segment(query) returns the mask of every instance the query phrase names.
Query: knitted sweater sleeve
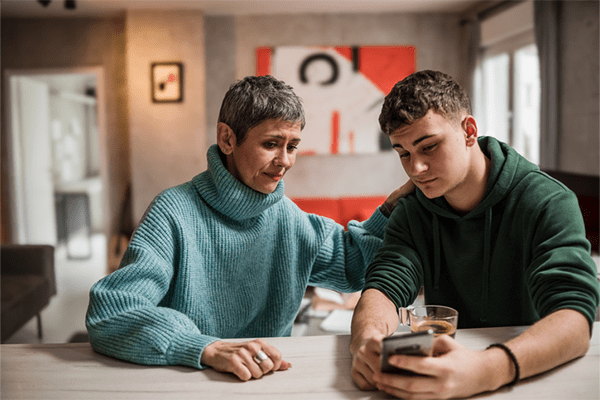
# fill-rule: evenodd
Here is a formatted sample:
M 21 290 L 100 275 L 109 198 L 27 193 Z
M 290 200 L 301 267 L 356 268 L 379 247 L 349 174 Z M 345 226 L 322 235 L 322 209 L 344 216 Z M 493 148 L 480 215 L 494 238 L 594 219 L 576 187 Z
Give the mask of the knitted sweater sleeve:
M 382 243 L 385 225 L 388 219 L 377 209 L 370 218 L 363 222 L 353 221 L 348 222 L 347 230 L 342 226 L 327 218 L 317 216 L 313 214 L 308 214 L 316 230 L 320 232 L 322 239 L 318 253 L 313 266 L 309 284 L 315 286 L 327 288 L 342 292 L 348 293 L 362 290 L 364 285 L 366 268 L 372 260 L 375 253 Z
M 218 339 L 202 334 L 194 323 L 184 314 L 169 307 L 161 307 L 160 303 L 169 290 L 175 273 L 178 236 L 176 230 L 177 226 L 170 220 L 169 213 L 164 211 L 159 196 L 149 208 L 125 253 L 119 270 L 97 282 L 90 290 L 90 301 L 86 318 L 86 323 L 92 347 L 100 353 L 121 359 L 141 364 L 158 365 L 183 365 L 202 369 L 200 358 L 204 347 Z

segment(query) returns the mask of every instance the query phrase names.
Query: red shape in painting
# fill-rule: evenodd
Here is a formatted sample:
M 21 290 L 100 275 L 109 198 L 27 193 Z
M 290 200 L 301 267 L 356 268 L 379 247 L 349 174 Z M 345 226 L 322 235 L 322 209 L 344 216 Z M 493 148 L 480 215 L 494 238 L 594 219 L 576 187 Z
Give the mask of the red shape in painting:
M 415 47 L 409 46 L 394 46 L 384 47 L 380 46 L 372 47 L 361 47 L 359 51 L 359 70 L 381 90 L 386 96 L 396 83 L 414 72 L 416 67 Z
M 366 46 L 358 48 L 358 59 L 359 70 L 362 74 L 381 90 L 384 95 L 387 95 L 394 85 L 399 81 L 416 71 L 416 50 L 414 46 Z M 347 46 L 334 47 L 337 53 L 352 62 L 353 61 L 352 48 Z
M 256 51 L 256 75 L 258 76 L 271 75 L 271 47 L 259 47 Z
M 334 48 L 336 52 L 344 57 L 350 61 L 352 61 L 352 48 L 348 46 L 336 46 Z
M 331 125 L 332 130 L 331 135 L 332 135 L 331 140 L 331 145 L 330 154 L 339 154 L 339 147 L 340 125 L 340 116 L 339 111 L 336 110 L 332 112 Z

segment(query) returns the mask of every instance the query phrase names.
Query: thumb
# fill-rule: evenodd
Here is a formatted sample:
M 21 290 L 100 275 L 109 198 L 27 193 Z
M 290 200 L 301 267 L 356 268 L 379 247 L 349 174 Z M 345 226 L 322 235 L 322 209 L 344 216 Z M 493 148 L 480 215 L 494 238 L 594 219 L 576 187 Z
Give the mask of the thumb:
M 435 338 L 433 346 L 433 356 L 440 356 L 449 352 L 456 346 L 456 341 L 447 335 L 440 335 L 439 337 Z
M 281 371 L 287 370 L 288 369 L 292 367 L 292 364 L 282 359 L 281 364 L 278 370 Z

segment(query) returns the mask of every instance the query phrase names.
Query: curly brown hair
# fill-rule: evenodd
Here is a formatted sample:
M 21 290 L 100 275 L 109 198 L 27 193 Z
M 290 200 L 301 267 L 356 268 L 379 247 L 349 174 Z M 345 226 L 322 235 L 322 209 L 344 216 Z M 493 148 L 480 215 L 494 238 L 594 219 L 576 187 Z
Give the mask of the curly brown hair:
M 381 129 L 385 134 L 389 135 L 404 125 L 409 125 L 421 118 L 431 109 L 450 120 L 458 120 L 463 110 L 471 115 L 471 104 L 467 93 L 453 78 L 446 74 L 438 71 L 424 70 L 412 74 L 396 84 L 386 97 L 379 118 L 379 122 Z

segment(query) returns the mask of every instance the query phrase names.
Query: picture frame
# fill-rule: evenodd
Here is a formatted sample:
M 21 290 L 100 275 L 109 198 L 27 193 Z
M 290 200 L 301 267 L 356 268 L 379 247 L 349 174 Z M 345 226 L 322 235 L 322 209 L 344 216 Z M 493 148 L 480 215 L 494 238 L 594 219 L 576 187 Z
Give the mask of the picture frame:
M 166 103 L 183 102 L 183 64 L 179 62 L 157 62 L 151 64 L 151 81 L 152 101 L 155 103 Z

